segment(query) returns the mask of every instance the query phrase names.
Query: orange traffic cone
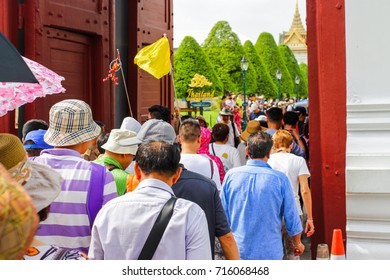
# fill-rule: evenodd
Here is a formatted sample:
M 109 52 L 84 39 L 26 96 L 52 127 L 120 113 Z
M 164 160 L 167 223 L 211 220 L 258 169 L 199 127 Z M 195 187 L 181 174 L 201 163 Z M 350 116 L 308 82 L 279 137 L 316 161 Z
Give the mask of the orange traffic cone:
M 341 229 L 334 229 L 333 234 L 332 240 L 331 255 L 331 260 L 345 260 L 345 253 L 343 241 L 342 233 Z

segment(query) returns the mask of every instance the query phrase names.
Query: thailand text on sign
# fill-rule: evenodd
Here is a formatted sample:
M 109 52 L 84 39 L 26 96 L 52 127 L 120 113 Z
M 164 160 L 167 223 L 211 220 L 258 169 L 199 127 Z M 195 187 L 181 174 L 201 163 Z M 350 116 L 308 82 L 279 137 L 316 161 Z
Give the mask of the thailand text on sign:
M 196 92 L 191 88 L 187 90 L 188 95 L 187 96 L 186 100 L 189 101 L 201 101 L 205 99 L 210 99 L 214 97 L 214 91 L 210 92 L 204 92 L 203 90 L 199 92 Z

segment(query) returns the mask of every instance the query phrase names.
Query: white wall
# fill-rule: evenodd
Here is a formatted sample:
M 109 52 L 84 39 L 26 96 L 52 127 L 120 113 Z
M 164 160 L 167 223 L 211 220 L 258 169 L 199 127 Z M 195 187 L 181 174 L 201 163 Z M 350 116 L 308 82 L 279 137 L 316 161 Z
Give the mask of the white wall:
M 346 23 L 347 97 L 347 148 L 346 152 L 347 232 L 347 259 L 390 259 L 390 35 L 390 0 L 345 0 Z

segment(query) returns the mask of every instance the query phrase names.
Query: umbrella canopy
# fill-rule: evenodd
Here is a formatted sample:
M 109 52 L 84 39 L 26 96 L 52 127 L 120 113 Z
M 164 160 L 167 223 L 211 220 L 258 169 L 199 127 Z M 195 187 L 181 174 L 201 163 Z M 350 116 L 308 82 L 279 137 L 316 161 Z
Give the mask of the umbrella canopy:
M 23 83 L 21 82 L 30 83 L 39 83 L 17 50 L 7 38 L 0 31 L 0 82 L 14 82 Z
M 300 101 L 295 103 L 293 106 L 295 108 L 299 106 L 306 108 L 308 111 L 308 99 L 304 99 Z
M 24 57 L 22 58 L 33 73 L 39 83 L 20 83 L 0 82 L 0 117 L 4 115 L 9 111 L 11 111 L 27 103 L 32 103 L 37 97 L 44 97 L 48 95 L 66 92 L 61 83 L 65 78 L 57 74 L 51 70 L 40 64 Z

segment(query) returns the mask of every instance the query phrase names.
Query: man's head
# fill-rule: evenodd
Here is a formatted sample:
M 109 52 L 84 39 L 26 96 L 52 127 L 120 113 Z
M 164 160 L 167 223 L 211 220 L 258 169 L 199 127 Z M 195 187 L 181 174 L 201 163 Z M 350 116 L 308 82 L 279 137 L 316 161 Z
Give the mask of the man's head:
M 93 119 L 91 110 L 88 104 L 81 100 L 73 99 L 67 99 L 59 102 L 53 105 L 50 110 L 49 123 L 49 127 L 44 137 L 46 143 L 55 147 L 65 147 L 77 145 L 85 143 L 87 149 L 90 141 L 95 139 L 101 133 L 101 128 Z
M 217 142 L 222 142 L 227 141 L 229 133 L 229 129 L 228 125 L 222 123 L 218 123 L 214 125 L 212 129 L 212 133 L 213 139 Z
M 227 124 L 230 120 L 232 115 L 233 115 L 229 108 L 223 108 L 219 113 L 220 117 L 221 115 L 222 121 L 222 122 Z
M 39 119 L 31 119 L 24 124 L 22 130 L 22 141 L 24 141 L 27 134 L 28 133 L 31 131 L 40 129 L 45 130 L 47 130 L 49 126 L 47 122 L 43 120 Z
M 201 128 L 197 120 L 192 119 L 188 119 L 181 123 L 179 130 L 179 142 L 183 144 L 184 143 L 192 143 L 199 142 L 200 145 Z
M 273 142 L 271 137 L 272 136 L 267 133 L 262 131 L 259 131 L 253 134 L 252 134 L 248 137 L 247 152 L 248 156 L 253 159 L 264 159 L 264 158 L 269 156 L 271 150 L 273 145 Z
M 152 141 L 147 143 L 142 144 L 138 149 L 136 156 L 136 162 L 134 168 L 137 177 L 141 182 L 143 179 L 152 178 L 161 179 L 170 185 L 174 184 L 178 179 L 181 173 L 181 168 L 179 167 L 180 157 L 180 150 L 177 144 L 172 144 L 172 145 L 162 141 Z
M 28 156 L 39 156 L 41 151 L 44 149 L 49 149 L 54 147 L 49 145 L 44 141 L 44 136 L 46 132 L 46 130 L 39 129 L 37 130 L 33 130 L 26 134 L 25 139 L 23 143 L 23 145 L 28 154 Z
M 171 123 L 171 115 L 170 111 L 167 107 L 160 105 L 154 105 L 148 108 L 148 118 L 151 119 L 159 119 L 169 123 Z
M 283 111 L 281 108 L 275 107 L 273 107 L 267 110 L 267 121 L 271 123 L 280 124 L 283 118 Z
M 301 106 L 297 106 L 295 109 L 295 111 L 297 111 L 299 116 L 299 120 L 302 122 L 304 121 L 307 115 L 307 113 L 306 108 L 305 108 Z
M 297 112 L 293 111 L 288 111 L 283 115 L 283 119 L 284 127 L 285 129 L 291 131 L 289 130 L 295 129 L 296 126 L 299 120 L 299 117 Z

